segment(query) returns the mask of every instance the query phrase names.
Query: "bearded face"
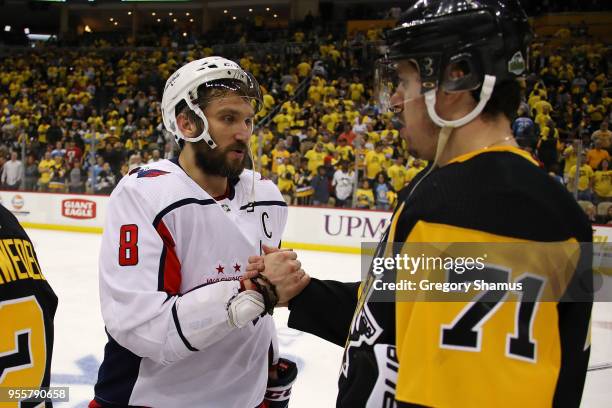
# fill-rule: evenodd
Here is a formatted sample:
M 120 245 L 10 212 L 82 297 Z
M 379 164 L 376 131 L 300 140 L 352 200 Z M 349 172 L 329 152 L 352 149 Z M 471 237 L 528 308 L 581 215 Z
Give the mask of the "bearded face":
M 230 145 L 222 148 L 211 149 L 206 143 L 201 141 L 194 144 L 196 165 L 206 174 L 230 178 L 237 178 L 242 172 L 246 165 L 247 150 L 248 148 L 246 144 L 240 141 L 236 141 Z

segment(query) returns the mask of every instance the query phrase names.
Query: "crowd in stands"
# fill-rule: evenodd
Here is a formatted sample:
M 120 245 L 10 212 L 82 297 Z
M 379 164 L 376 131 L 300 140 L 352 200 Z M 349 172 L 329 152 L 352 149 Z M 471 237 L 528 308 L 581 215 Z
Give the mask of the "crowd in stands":
M 150 49 L 133 48 L 117 51 L 102 42 L 95 48 L 72 49 L 52 48 L 8 54 L 0 62 L 0 169 L 2 188 L 42 191 L 109 194 L 121 177 L 132 169 L 161 159 L 176 157 L 177 149 L 172 136 L 163 130 L 159 106 L 162 86 L 169 74 L 187 61 L 213 54 L 213 49 L 204 45 Z M 409 156 L 406 144 L 393 125 L 390 114 L 382 113 L 372 95 L 371 73 L 365 69 L 371 56 L 351 40 L 296 30 L 287 40 L 299 46 L 293 51 L 283 50 L 224 55 L 237 61 L 260 80 L 264 93 L 263 110 L 258 113 L 259 126 L 249 142 L 255 158 L 254 167 L 276 182 L 288 203 L 297 204 L 389 210 L 395 205 L 398 191 L 426 167 L 427 163 Z M 550 39 L 538 39 L 531 48 L 530 73 L 523 82 L 524 98 L 511 129 L 521 146 L 532 154 L 550 174 L 577 194 L 594 221 L 606 221 L 611 217 L 595 206 L 612 201 L 612 170 L 608 170 L 612 145 L 612 134 L 608 128 L 611 116 L 607 77 L 609 49 L 585 37 L 583 31 L 566 29 Z M 381 32 L 372 29 L 360 35 L 367 42 L 375 42 Z
M 611 116 L 608 76 L 610 52 L 606 45 L 582 38 L 580 32 L 565 28 L 558 31 L 552 39 L 536 42 L 531 46 L 530 73 L 524 81 L 524 97 L 512 127 L 515 136 L 518 142 L 538 159 L 542 167 L 574 194 L 593 221 L 606 221 L 609 217 L 607 209 L 612 198 L 612 171 L 608 169 L 612 152 L 612 133 L 609 129 Z

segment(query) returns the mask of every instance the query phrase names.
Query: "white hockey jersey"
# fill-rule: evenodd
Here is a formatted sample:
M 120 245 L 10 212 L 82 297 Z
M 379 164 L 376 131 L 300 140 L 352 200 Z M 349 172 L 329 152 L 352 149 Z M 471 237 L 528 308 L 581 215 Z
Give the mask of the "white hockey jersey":
M 163 160 L 134 171 L 119 182 L 110 199 L 100 255 L 100 292 L 102 312 L 109 338 L 95 388 L 95 399 L 101 406 L 114 404 L 119 406 L 246 408 L 255 407 L 263 401 L 268 375 L 268 352 L 275 329 L 273 319 L 267 315 L 242 328 L 231 328 L 228 322 L 227 306 L 230 298 L 239 291 L 239 276 L 245 272 L 248 256 L 260 254 L 261 245 L 278 246 L 286 223 L 287 207 L 276 185 L 247 169 L 238 180 L 231 181 L 227 195 L 214 199 L 196 184 L 175 161 Z M 250 206 L 253 176 L 255 179 L 255 206 Z

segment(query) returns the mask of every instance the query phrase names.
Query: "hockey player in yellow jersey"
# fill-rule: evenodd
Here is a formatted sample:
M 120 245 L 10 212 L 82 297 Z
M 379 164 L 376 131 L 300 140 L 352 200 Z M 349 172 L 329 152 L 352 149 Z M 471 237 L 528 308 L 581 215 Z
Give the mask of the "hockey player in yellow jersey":
M 399 134 L 407 141 L 411 155 L 430 163 L 399 195 L 397 207 L 375 255 L 385 254 L 386 243 L 399 243 L 401 248 L 420 243 L 477 243 L 492 252 L 497 243 L 549 248 L 544 252 L 514 252 L 495 266 L 481 270 L 483 280 L 502 275 L 502 282 L 518 282 L 535 288 L 536 296 L 525 302 L 526 290 L 496 292 L 496 299 L 473 298 L 450 302 L 412 301 L 376 302 L 373 297 L 374 273 L 372 269 L 363 283 L 345 283 L 313 279 L 289 303 L 289 327 L 314 334 L 345 348 L 339 381 L 338 407 L 431 407 L 442 408 L 579 407 L 590 351 L 589 332 L 592 297 L 591 251 L 589 245 L 577 247 L 579 242 L 592 243 L 592 230 L 583 212 L 567 191 L 536 166 L 530 155 L 518 148 L 509 127 L 520 103 L 520 88 L 515 78 L 525 73 L 527 48 L 531 35 L 527 19 L 517 0 L 431 0 L 414 2 L 386 35 L 388 50 L 378 67 L 380 105 L 388 107 L 404 125 Z M 400 270 L 388 269 L 382 275 L 393 283 L 399 281 Z M 265 271 L 266 258 L 254 259 L 251 268 Z M 556 292 L 557 298 L 540 301 L 540 294 Z M 578 292 L 580 302 L 563 301 Z M 563 253 L 569 245 L 575 251 L 571 257 Z

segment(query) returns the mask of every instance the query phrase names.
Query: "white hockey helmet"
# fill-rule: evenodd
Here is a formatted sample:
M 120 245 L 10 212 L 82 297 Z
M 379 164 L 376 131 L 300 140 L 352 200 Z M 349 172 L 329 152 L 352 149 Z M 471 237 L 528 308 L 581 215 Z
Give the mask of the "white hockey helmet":
M 254 77 L 243 69 L 235 62 L 218 56 L 211 56 L 187 63 L 172 74 L 167 81 L 163 92 L 161 108 L 163 122 L 166 130 L 174 134 L 176 143 L 181 139 L 187 142 L 197 142 L 203 139 L 212 150 L 217 146 L 215 142 L 209 133 L 208 121 L 198 103 L 198 88 L 202 85 L 212 88 L 221 88 L 231 91 L 239 92 L 242 96 L 254 104 L 255 112 L 259 111 L 262 104 L 262 97 L 259 85 Z M 187 138 L 181 133 L 176 120 L 176 107 L 181 101 L 185 102 L 190 109 L 202 120 L 203 126 L 201 134 L 192 138 Z

